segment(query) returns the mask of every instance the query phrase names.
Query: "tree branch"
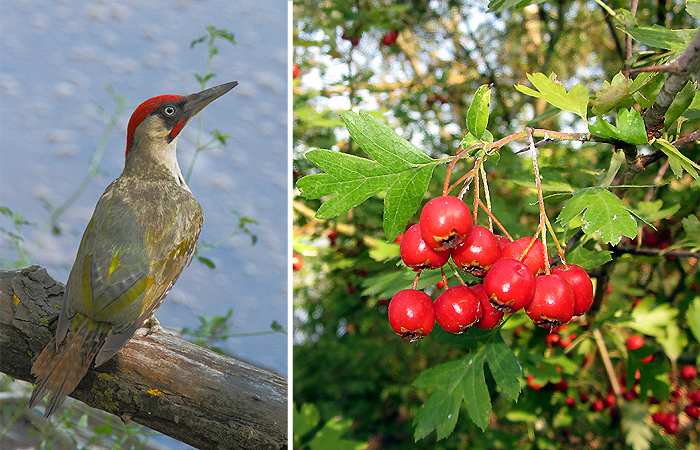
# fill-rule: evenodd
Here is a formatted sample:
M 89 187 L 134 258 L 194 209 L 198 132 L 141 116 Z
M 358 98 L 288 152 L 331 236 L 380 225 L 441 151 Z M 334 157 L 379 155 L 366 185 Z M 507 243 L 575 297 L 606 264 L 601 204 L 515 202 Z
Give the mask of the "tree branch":
M 92 367 L 71 396 L 91 406 L 117 415 L 125 422 L 134 421 L 198 448 L 205 449 L 281 449 L 287 447 L 287 380 L 282 376 L 217 353 L 164 333 L 154 333 L 146 337 L 140 329 L 124 348 L 113 358 L 98 368 Z M 30 370 L 34 360 L 54 334 L 64 286 L 51 278 L 42 267 L 32 266 L 14 271 L 0 271 L 0 371 L 18 379 L 34 382 Z

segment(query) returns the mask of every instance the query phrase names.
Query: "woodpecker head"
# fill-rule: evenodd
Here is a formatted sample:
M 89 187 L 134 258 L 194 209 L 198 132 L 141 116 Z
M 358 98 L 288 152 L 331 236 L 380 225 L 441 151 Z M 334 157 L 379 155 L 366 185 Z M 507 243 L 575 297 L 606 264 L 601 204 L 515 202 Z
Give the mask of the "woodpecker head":
M 143 157 L 157 163 L 162 163 L 181 177 L 175 156 L 176 141 L 179 134 L 194 116 L 210 103 L 236 86 L 239 82 L 235 81 L 210 88 L 203 91 L 186 96 L 172 95 L 163 95 L 152 98 L 139 105 L 130 118 L 127 129 L 126 160 L 127 167 L 131 160 Z

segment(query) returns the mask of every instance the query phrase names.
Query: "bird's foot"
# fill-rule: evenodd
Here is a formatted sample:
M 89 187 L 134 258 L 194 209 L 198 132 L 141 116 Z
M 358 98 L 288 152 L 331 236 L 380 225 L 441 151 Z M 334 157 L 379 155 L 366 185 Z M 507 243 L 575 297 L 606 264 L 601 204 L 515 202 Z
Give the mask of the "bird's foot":
M 154 333 L 159 332 L 164 332 L 163 328 L 160 324 L 158 320 L 158 319 L 153 316 L 144 322 L 143 327 L 149 328 L 145 335 L 146 336 L 148 336 Z

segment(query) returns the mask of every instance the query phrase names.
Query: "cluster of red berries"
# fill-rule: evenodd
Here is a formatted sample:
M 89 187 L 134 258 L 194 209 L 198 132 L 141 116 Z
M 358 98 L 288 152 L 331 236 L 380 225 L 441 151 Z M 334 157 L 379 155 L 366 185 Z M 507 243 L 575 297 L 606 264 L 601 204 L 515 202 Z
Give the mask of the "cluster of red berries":
M 359 43 L 361 34 L 357 26 L 353 29 L 345 29 L 342 35 L 341 38 L 350 42 L 352 46 L 357 46 Z M 381 40 L 381 43 L 386 46 L 390 46 L 394 44 L 397 40 L 399 31 L 395 29 L 384 34 Z
M 460 333 L 472 326 L 491 328 L 499 325 L 504 313 L 511 313 L 524 308 L 529 317 L 538 325 L 551 330 L 586 312 L 593 302 L 593 286 L 590 278 L 582 267 L 570 264 L 554 267 L 549 274 L 545 274 L 549 255 L 540 240 L 526 237 L 510 242 L 504 237 L 495 235 L 487 228 L 473 224 L 470 210 L 462 200 L 453 196 L 442 196 L 430 200 L 421 211 L 419 223 L 410 227 L 401 240 L 400 252 L 403 263 L 416 271 L 439 268 L 447 263 L 450 258 L 459 268 L 485 281 L 472 287 L 460 285 L 450 287 L 438 296 L 434 303 L 426 293 L 413 289 L 400 290 L 391 300 L 388 313 L 390 325 L 400 335 L 411 340 L 419 339 L 430 333 L 436 320 L 446 331 Z
M 666 433 L 671 434 L 677 434 L 679 427 L 679 414 L 681 410 L 691 419 L 696 422 L 700 419 L 700 390 L 696 389 L 692 390 L 693 383 L 698 374 L 696 368 L 687 364 L 679 372 L 679 379 L 683 381 L 688 387 L 681 386 L 671 391 L 668 402 L 668 406 L 660 405 L 663 409 L 655 412 L 651 415 L 652 420 L 663 428 Z M 685 390 L 685 401 L 683 393 Z

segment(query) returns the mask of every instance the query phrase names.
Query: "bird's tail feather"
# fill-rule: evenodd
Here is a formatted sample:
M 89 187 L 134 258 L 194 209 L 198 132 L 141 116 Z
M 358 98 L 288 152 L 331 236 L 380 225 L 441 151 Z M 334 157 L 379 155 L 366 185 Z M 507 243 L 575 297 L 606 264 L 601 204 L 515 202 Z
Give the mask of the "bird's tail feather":
M 78 312 L 72 320 L 70 329 L 62 341 L 57 346 L 55 336 L 47 345 L 34 364 L 31 371 L 37 376 L 36 386 L 31 395 L 29 405 L 30 409 L 43 397 L 47 390 L 50 394 L 44 416 L 48 418 L 64 400 L 66 396 L 74 390 L 87 371 L 96 354 L 102 346 L 111 326 L 103 322 L 96 322 Z

